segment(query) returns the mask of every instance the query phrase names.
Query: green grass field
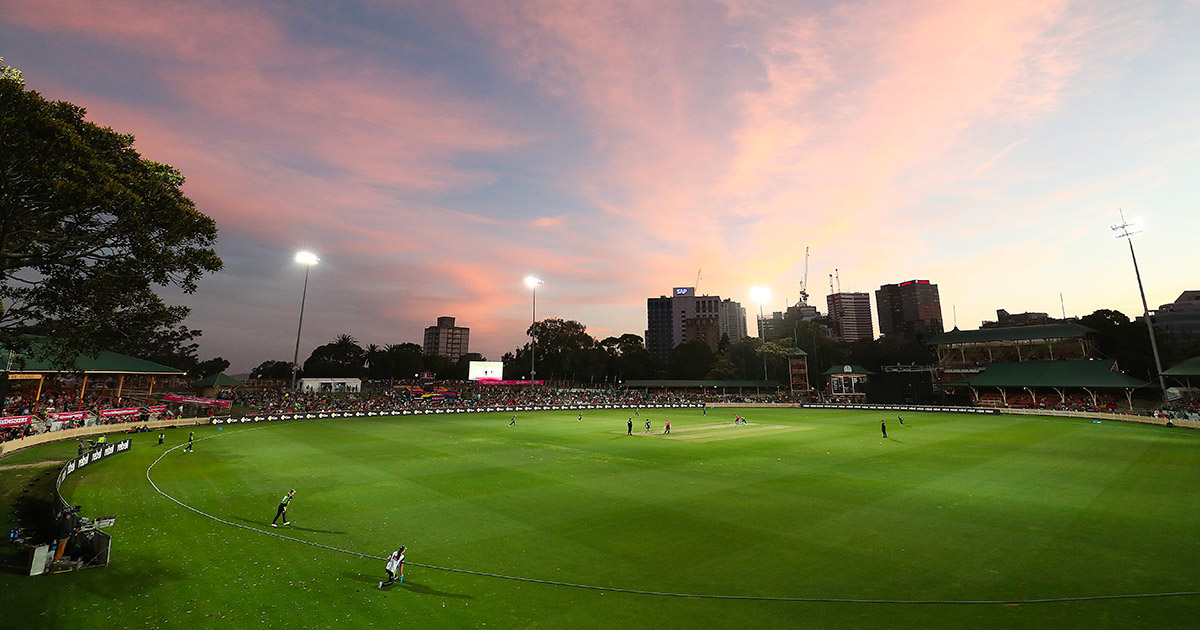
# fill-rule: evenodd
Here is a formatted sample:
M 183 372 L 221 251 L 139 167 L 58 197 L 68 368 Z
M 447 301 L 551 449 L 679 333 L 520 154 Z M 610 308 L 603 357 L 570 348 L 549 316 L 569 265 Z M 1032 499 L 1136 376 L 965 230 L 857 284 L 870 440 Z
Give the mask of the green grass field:
M 0 626 L 48 628 L 107 627 L 368 627 L 523 628 L 1194 627 L 1200 617 L 1200 595 L 1032 603 L 1027 600 L 1200 591 L 1200 432 L 1129 424 L 1029 417 L 907 413 L 902 427 L 891 412 L 745 409 L 751 425 L 733 427 L 731 410 L 643 410 L 632 437 L 625 435 L 626 411 L 548 412 L 518 414 L 518 426 L 508 427 L 509 413 L 308 421 L 200 429 L 195 452 L 170 451 L 148 473 L 164 493 L 225 523 L 184 508 L 154 490 L 146 471 L 164 451 L 151 433 L 136 436 L 133 450 L 78 472 L 64 486 L 64 494 L 89 516 L 116 514 L 111 567 L 36 578 L 25 577 L 16 557 L 1 578 Z M 0 461 L 0 490 L 8 513 L 21 490 L 75 452 L 71 443 L 24 451 Z M 874 600 L 923 603 L 820 602 L 676 597 L 577 588 L 441 570 L 432 566 L 616 589 L 708 596 Z M 283 536 L 380 558 L 403 543 L 410 563 L 404 583 L 379 592 L 384 562 L 290 540 Z M 281 495 L 296 488 L 289 527 L 268 528 Z M 186 440 L 186 429 L 168 433 L 168 447 Z M 663 418 L 672 419 L 672 436 L 660 435 Z M 655 422 L 652 435 L 641 434 L 646 415 Z M 889 440 L 880 438 L 880 419 L 888 421 Z M 1024 603 L 938 603 L 984 600 Z

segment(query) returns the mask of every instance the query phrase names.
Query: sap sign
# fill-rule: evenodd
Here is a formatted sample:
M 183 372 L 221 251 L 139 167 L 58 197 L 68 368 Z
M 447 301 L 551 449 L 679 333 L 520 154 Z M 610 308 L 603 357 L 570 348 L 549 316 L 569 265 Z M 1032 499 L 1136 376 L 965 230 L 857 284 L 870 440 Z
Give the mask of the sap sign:
M 675 287 L 674 290 L 674 296 L 680 297 L 685 296 L 690 296 L 694 295 L 695 287 Z

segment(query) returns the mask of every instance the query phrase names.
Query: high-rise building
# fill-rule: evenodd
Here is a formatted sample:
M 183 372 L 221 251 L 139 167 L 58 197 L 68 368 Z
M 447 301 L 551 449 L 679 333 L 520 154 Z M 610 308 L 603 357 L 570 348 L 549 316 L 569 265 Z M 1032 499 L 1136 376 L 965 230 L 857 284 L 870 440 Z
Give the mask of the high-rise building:
M 747 336 L 747 322 L 746 309 L 738 303 L 726 298 L 719 303 L 718 317 L 720 334 L 728 337 L 729 343 L 736 343 Z
M 757 321 L 757 331 L 759 339 L 764 340 L 772 339 L 778 336 L 779 332 L 784 329 L 784 312 L 776 311 L 768 315 L 763 314 Z
M 869 294 L 864 292 L 840 292 L 827 295 L 827 303 L 832 336 L 835 340 L 847 342 L 873 338 L 874 334 Z
M 647 350 L 666 361 L 675 347 L 683 342 L 703 338 L 715 351 L 717 342 L 712 341 L 714 331 L 718 331 L 721 299 L 717 296 L 696 296 L 694 287 L 675 287 L 671 295 L 647 299 L 647 328 L 645 337 Z M 714 338 L 719 341 L 719 331 Z
M 423 350 L 424 354 L 442 356 L 454 361 L 468 353 L 469 341 L 469 328 L 455 326 L 455 317 L 438 317 L 436 325 L 425 328 Z
M 880 287 L 875 293 L 880 333 L 885 336 L 911 341 L 922 341 L 931 335 L 943 333 L 943 324 L 938 287 L 927 280 L 911 280 L 897 284 L 887 284 Z

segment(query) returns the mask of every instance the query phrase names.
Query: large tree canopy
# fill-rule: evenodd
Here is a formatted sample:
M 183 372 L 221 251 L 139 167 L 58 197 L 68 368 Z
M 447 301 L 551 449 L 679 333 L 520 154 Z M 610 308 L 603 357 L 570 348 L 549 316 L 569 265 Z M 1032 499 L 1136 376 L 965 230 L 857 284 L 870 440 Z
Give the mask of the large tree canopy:
M 195 353 L 187 343 L 200 332 L 182 326 L 189 309 L 164 302 L 154 289 L 172 286 L 190 294 L 200 277 L 223 267 L 213 247 L 217 237 L 217 226 L 182 193 L 183 176 L 173 167 L 144 159 L 133 148 L 134 137 L 85 121 L 85 109 L 70 103 L 49 100 L 26 88 L 19 72 L 0 64 L 0 346 L 19 351 L 28 350 L 31 338 L 41 337 L 46 354 L 63 363 L 79 354 L 93 354 L 102 348 L 135 353 L 149 341 L 179 344 L 181 354 Z

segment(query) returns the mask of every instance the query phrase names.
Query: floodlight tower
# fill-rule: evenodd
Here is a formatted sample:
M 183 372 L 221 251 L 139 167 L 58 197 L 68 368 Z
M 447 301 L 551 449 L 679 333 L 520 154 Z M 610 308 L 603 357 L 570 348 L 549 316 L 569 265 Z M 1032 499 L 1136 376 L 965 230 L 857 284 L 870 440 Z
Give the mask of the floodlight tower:
M 304 308 L 306 296 L 308 278 L 311 267 L 319 262 L 319 258 L 311 252 L 305 251 L 300 251 L 295 256 L 295 262 L 305 265 L 305 278 L 303 288 L 296 344 L 292 368 L 292 376 L 291 389 L 294 391 L 296 387 L 297 376 L 299 367 L 298 362 L 298 355 L 300 343 Z
M 524 279 L 525 285 L 532 290 L 532 308 L 533 324 L 530 329 L 531 343 L 531 366 L 530 387 L 533 387 L 536 376 L 536 337 L 535 333 L 536 321 L 536 288 L 544 282 L 534 276 L 528 276 Z
M 1148 307 L 1132 241 L 1132 235 L 1141 232 L 1141 225 L 1127 221 L 1120 210 L 1121 224 L 1111 226 L 1112 231 L 1116 232 L 1116 238 L 1126 239 L 1129 245 L 1132 260 L 1139 288 L 1139 292 L 1143 306 L 1143 314 L 1149 333 L 1157 375 L 1164 402 L 1166 399 L 1166 392 L 1165 381 L 1162 375 L 1162 367 L 1153 323 Z

